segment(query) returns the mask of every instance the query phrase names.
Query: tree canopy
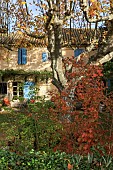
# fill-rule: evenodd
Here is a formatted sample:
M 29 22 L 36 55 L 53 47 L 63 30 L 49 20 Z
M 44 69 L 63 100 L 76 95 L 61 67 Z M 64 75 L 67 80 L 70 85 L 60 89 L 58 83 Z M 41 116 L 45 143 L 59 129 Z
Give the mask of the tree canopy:
M 70 70 L 71 66 L 63 68 L 64 64 L 63 55 L 62 57 L 63 38 L 62 29 L 69 28 L 69 33 L 73 29 L 80 30 L 84 29 L 86 32 L 88 29 L 93 30 L 94 28 L 95 32 L 94 37 L 90 39 L 89 44 L 86 44 L 86 48 L 84 53 L 78 59 L 82 56 L 83 57 L 87 57 L 87 64 L 97 64 L 95 65 L 106 63 L 104 62 L 110 61 L 113 57 L 113 0 L 89 0 L 91 1 L 85 0 L 34 0 L 29 2 L 28 0 L 19 0 L 11 2 L 13 1 L 6 1 L 8 4 L 8 16 L 10 16 L 11 25 L 13 29 L 13 31 L 18 30 L 24 33 L 24 35 L 38 39 L 41 39 L 45 37 L 48 41 L 47 42 L 47 47 L 50 53 L 51 59 L 51 65 L 53 72 L 53 82 L 58 89 L 61 90 L 66 86 L 67 80 L 65 74 L 66 69 Z M 71 40 L 64 46 L 69 46 L 75 49 L 77 45 L 73 46 Z M 88 55 L 90 51 L 96 50 L 92 56 Z M 98 36 L 97 33 L 99 30 L 102 36 Z M 70 35 L 70 40 L 72 36 L 70 33 Z M 89 36 L 91 35 L 86 35 Z

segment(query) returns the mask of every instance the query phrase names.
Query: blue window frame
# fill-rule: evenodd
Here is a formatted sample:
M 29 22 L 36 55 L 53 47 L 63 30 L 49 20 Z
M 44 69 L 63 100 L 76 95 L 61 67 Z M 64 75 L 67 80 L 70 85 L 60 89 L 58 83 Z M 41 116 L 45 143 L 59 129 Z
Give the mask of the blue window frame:
M 108 90 L 109 89 L 111 88 L 111 82 L 109 78 L 107 81 Z
M 113 91 L 113 78 L 111 78 L 107 80 L 108 91 Z
M 75 58 L 79 56 L 80 54 L 84 52 L 84 49 L 78 49 L 74 50 L 74 56 Z
M 42 55 L 42 61 L 45 62 L 48 60 L 48 53 L 47 52 L 43 52 Z
M 27 62 L 27 49 L 25 48 L 19 48 L 18 51 L 18 64 L 23 64 L 24 66 Z

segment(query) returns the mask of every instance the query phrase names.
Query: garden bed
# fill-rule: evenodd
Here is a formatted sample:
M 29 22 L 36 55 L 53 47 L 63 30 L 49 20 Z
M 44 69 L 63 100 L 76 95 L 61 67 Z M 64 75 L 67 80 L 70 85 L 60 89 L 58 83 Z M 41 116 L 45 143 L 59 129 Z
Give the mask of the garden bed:
M 28 153 L 24 153 L 23 155 L 19 155 L 15 153 L 10 152 L 6 150 L 0 150 L 0 169 L 3 170 L 21 170 L 19 169 L 26 170 L 112 170 L 113 166 L 112 156 L 100 156 L 97 154 L 88 154 L 87 156 L 75 155 L 69 155 L 63 152 L 53 152 L 47 153 L 43 151 L 41 152 L 34 152 L 32 149 L 32 151 Z

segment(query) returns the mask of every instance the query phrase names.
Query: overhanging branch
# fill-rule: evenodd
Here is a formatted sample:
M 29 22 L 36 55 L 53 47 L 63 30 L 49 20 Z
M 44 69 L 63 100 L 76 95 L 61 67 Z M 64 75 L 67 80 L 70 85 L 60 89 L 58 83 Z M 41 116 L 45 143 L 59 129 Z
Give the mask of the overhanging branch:
M 88 22 L 92 23 L 91 22 L 93 23 L 102 21 L 113 20 L 113 14 L 112 13 L 107 16 L 96 16 L 96 18 L 90 18 L 89 14 L 88 16 L 89 10 L 89 6 L 88 8 L 87 0 L 80 0 L 80 5 L 81 9 L 83 12 L 87 21 Z
M 96 18 L 89 18 L 88 12 L 87 11 L 83 11 L 85 17 L 87 22 L 93 23 L 102 21 L 106 21 L 109 20 L 109 21 L 113 19 L 113 14 L 109 14 L 108 16 L 99 16 Z
M 25 33 L 29 36 L 37 39 L 41 39 L 45 38 L 46 35 L 45 34 L 43 35 L 38 35 L 31 33 L 29 33 L 29 32 L 25 30 Z
M 109 53 L 97 60 L 96 62 L 92 62 L 92 64 L 99 65 L 99 64 L 103 64 L 109 61 L 113 58 L 113 51 Z

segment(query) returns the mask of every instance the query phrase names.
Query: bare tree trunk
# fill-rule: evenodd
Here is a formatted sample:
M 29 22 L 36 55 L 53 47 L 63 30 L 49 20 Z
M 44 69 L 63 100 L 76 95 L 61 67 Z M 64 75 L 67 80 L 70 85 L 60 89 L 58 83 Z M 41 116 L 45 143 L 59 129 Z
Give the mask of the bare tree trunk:
M 66 78 L 64 74 L 63 66 L 62 47 L 62 26 L 60 25 L 52 25 L 52 23 L 49 27 L 48 32 L 48 49 L 50 53 L 51 59 L 51 66 L 53 73 L 53 84 L 57 87 L 60 92 L 64 89 L 67 82 Z

